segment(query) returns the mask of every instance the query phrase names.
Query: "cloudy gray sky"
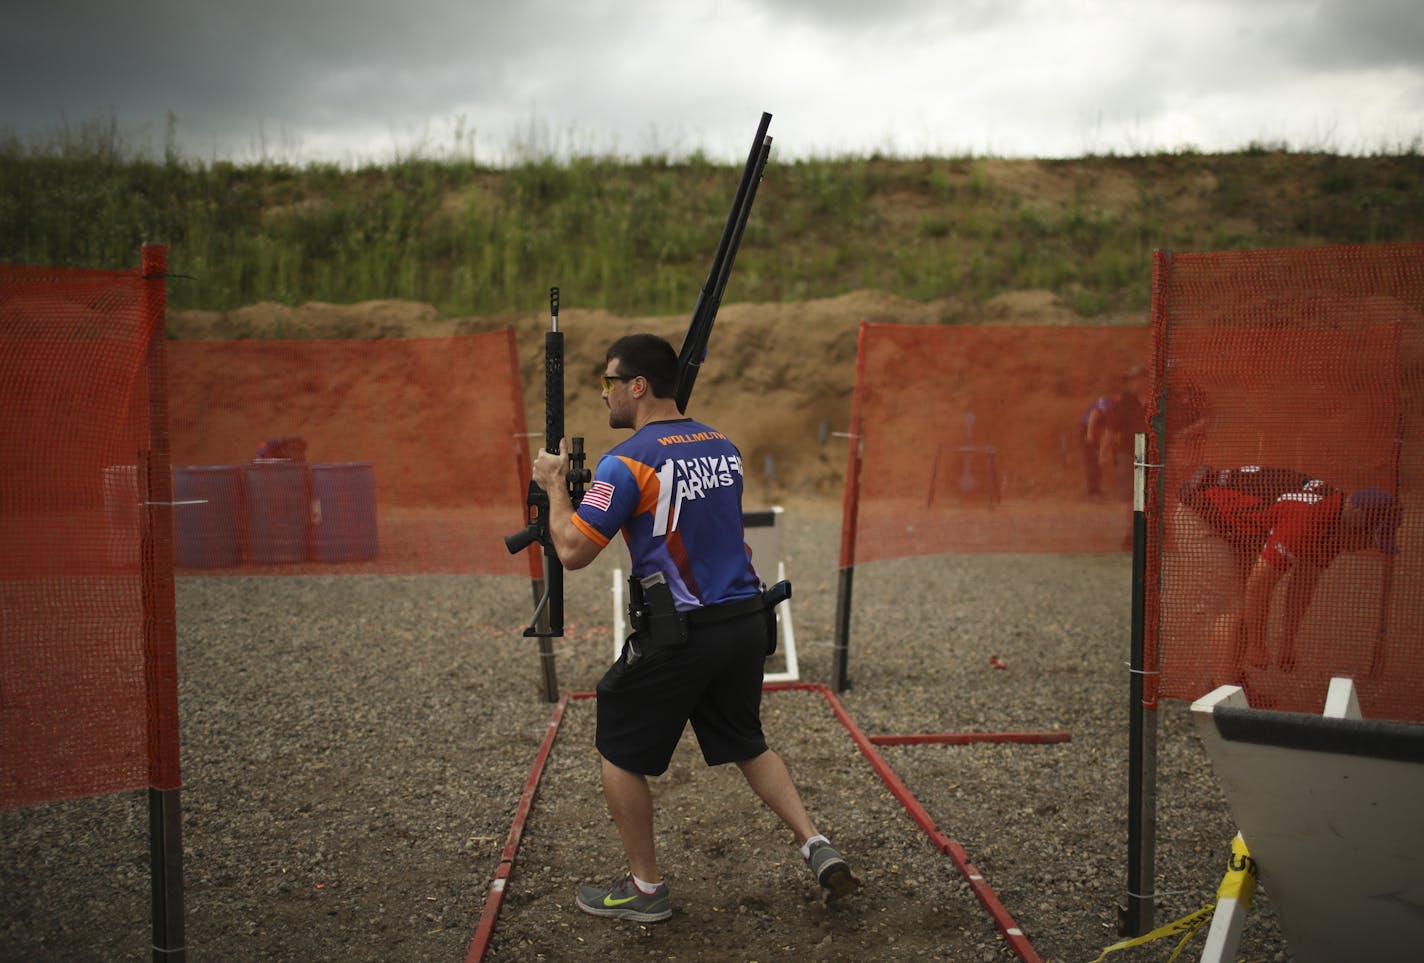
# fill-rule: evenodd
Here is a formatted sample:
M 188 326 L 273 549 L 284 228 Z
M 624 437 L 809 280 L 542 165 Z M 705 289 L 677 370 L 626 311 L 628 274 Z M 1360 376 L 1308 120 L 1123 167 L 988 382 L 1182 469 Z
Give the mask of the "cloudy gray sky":
M 470 156 L 497 164 L 525 152 L 681 156 L 698 149 L 719 160 L 742 160 L 762 110 L 771 111 L 777 156 L 794 158 L 882 152 L 903 156 L 963 154 L 1052 157 L 1194 148 L 1212 153 L 1260 143 L 1352 153 L 1398 150 L 1424 141 L 1424 10 L 1416 0 L 467 0 L 43 0 L 10 6 L 0 32 L 1 132 L 33 143 L 112 121 L 130 148 L 162 151 L 170 127 L 183 154 L 198 160 L 381 163 L 398 156 Z

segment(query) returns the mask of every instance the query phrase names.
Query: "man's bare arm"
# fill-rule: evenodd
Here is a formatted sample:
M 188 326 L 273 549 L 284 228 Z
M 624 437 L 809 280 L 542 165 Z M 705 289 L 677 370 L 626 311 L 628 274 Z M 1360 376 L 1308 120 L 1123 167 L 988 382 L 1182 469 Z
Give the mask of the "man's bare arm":
M 1271 596 L 1283 573 L 1265 560 L 1258 558 L 1248 576 L 1245 587 L 1245 608 L 1244 615 L 1247 653 L 1254 652 L 1256 646 L 1266 647 L 1270 610 Z
M 1282 671 L 1290 672 L 1295 666 L 1294 650 L 1296 635 L 1321 574 L 1321 569 L 1317 566 L 1302 562 L 1294 566 L 1285 594 L 1281 642 L 1277 661 Z

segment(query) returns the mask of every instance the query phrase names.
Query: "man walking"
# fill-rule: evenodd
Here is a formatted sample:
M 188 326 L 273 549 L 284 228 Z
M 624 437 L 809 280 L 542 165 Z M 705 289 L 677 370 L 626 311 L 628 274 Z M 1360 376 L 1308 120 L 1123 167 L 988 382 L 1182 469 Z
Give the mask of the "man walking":
M 586 567 L 620 530 L 632 558 L 630 621 L 634 629 L 620 656 L 598 684 L 596 741 L 605 797 L 628 858 L 629 872 L 607 887 L 585 885 L 578 890 L 577 906 L 594 915 L 656 923 L 672 916 L 671 898 L 657 861 L 651 792 L 646 778 L 664 773 L 689 720 L 707 765 L 736 764 L 753 790 L 786 824 L 827 901 L 852 893 L 860 884 L 842 855 L 814 825 L 783 760 L 765 744 L 760 718 L 763 666 L 776 627 L 745 543 L 742 522 L 743 473 L 740 453 L 724 434 L 680 414 L 675 401 L 677 356 L 669 342 L 650 334 L 621 337 L 607 350 L 602 385 L 611 427 L 634 431 L 600 460 L 593 481 L 576 511 L 564 485 L 569 460 L 562 439 L 558 456 L 541 449 L 533 464 L 533 478 L 550 497 L 549 529 L 559 559 L 568 570 Z

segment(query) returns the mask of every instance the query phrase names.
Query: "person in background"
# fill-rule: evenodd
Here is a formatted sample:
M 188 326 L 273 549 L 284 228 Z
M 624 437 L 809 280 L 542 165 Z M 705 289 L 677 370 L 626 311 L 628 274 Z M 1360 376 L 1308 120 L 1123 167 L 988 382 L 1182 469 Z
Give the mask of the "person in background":
M 578 908 L 593 915 L 654 923 L 671 917 L 673 903 L 657 859 L 649 778 L 664 773 L 689 720 L 707 765 L 736 764 L 752 789 L 789 829 L 826 902 L 848 895 L 861 885 L 843 856 L 813 822 L 782 758 L 766 746 L 760 716 L 764 662 L 775 633 L 774 621 L 745 542 L 742 521 L 743 464 L 739 451 L 723 433 L 679 414 L 675 399 L 677 356 L 670 343 L 652 334 L 621 337 L 608 348 L 602 385 L 611 427 L 634 432 L 599 460 L 592 483 L 576 510 L 571 504 L 565 483 L 569 463 L 564 442 L 558 455 L 541 450 L 534 460 L 533 477 L 550 499 L 549 527 L 559 560 L 570 570 L 587 566 L 620 530 L 633 560 L 629 594 L 643 596 L 629 608 L 634 630 L 620 656 L 597 685 L 596 741 L 606 802 L 627 854 L 628 870 L 608 886 L 584 885 L 575 894 Z
M 1297 470 L 1252 466 L 1218 471 L 1203 465 L 1179 491 L 1180 506 L 1200 519 L 1208 533 L 1224 542 L 1232 553 L 1234 580 L 1239 586 L 1226 611 L 1212 622 L 1212 644 L 1228 652 L 1228 677 L 1217 682 L 1242 682 L 1248 656 L 1256 668 L 1267 666 L 1272 646 L 1268 637 L 1272 597 L 1288 573 L 1279 635 L 1274 641 L 1277 667 L 1286 673 L 1295 669 L 1295 638 L 1321 575 L 1341 553 L 1376 549 L 1389 556 L 1397 552 L 1396 533 L 1401 514 L 1398 501 L 1384 489 L 1369 487 L 1349 494 Z M 1175 519 L 1180 534 L 1188 529 L 1189 517 Z M 1190 551 L 1194 540 L 1189 534 L 1181 543 Z
M 1401 514 L 1397 500 L 1386 490 L 1371 487 L 1347 494 L 1337 490 L 1316 489 L 1282 495 L 1269 511 L 1271 529 L 1245 584 L 1244 623 L 1244 649 L 1267 650 L 1271 597 L 1285 574 L 1291 573 L 1285 592 L 1281 630 L 1275 646 L 1277 666 L 1287 673 L 1295 668 L 1295 637 L 1320 577 L 1339 554 L 1375 549 L 1388 556 L 1397 552 L 1396 533 Z
M 1166 426 L 1169 446 L 1186 446 L 1188 453 L 1200 452 L 1205 437 L 1211 432 L 1212 408 L 1206 393 L 1195 383 L 1189 380 L 1178 379 L 1176 383 L 1169 384 Z M 1185 460 L 1190 464 L 1197 460 L 1189 456 Z
M 1129 500 L 1132 495 L 1132 472 L 1134 435 L 1148 430 L 1143 402 L 1145 368 L 1136 365 L 1122 375 L 1117 392 L 1100 396 L 1091 403 L 1079 418 L 1079 437 L 1084 466 L 1086 495 L 1095 497 L 1103 495 L 1103 479 L 1105 472 L 1110 477 L 1116 496 Z
M 303 438 L 292 436 L 284 436 L 277 438 L 270 438 L 264 441 L 255 456 L 255 460 L 264 460 L 281 459 L 297 461 L 306 461 L 306 443 Z
M 1221 540 L 1233 555 L 1234 581 L 1243 582 L 1251 563 L 1270 531 L 1268 512 L 1278 499 L 1289 493 L 1306 491 L 1313 486 L 1325 485 L 1307 473 L 1293 469 L 1250 465 L 1225 470 L 1201 464 L 1178 490 L 1178 507 L 1173 520 L 1173 527 L 1181 543 L 1200 546 L 1207 539 Z

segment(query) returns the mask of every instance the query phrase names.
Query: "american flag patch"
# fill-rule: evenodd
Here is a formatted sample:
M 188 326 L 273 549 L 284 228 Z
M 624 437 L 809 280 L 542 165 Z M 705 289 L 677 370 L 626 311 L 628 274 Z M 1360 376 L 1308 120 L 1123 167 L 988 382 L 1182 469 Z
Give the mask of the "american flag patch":
M 604 481 L 595 481 L 582 498 L 580 505 L 589 505 L 603 511 L 608 511 L 614 491 L 614 486 Z

